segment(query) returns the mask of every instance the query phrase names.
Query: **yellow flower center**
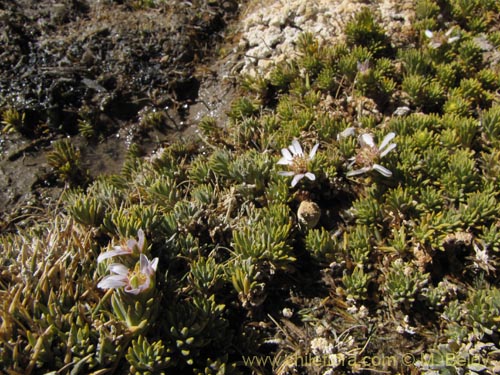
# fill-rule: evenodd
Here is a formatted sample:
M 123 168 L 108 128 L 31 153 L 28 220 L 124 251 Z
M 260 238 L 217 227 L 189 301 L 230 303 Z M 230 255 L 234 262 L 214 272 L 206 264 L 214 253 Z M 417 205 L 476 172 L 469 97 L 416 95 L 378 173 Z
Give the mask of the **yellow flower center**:
M 141 265 L 137 264 L 134 269 L 133 271 L 130 271 L 128 279 L 129 279 L 129 283 L 132 288 L 137 288 L 146 283 L 148 279 L 149 276 L 145 274 L 140 271 L 140 266 Z
M 292 161 L 291 168 L 295 174 L 303 173 L 306 173 L 308 170 L 309 158 L 306 156 L 295 156 Z
M 365 146 L 360 149 L 360 150 L 357 155 L 355 160 L 357 165 L 366 166 L 371 166 L 378 160 L 380 152 L 379 151 L 376 147 Z

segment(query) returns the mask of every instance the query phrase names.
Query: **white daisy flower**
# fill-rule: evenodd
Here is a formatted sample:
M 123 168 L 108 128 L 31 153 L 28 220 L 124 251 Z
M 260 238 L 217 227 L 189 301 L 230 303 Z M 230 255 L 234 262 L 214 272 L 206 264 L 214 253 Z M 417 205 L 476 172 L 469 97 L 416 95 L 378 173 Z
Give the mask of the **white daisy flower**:
M 378 161 L 386 155 L 396 147 L 396 143 L 390 143 L 396 135 L 393 131 L 385 136 L 385 137 L 378 147 L 375 143 L 372 134 L 367 133 L 363 134 L 359 137 L 360 148 L 357 155 L 351 159 L 350 167 L 355 164 L 361 166 L 361 169 L 352 170 L 347 173 L 347 177 L 349 177 L 365 173 L 374 170 L 386 177 L 392 177 L 392 172 L 378 163 Z
M 276 163 L 280 165 L 288 165 L 291 170 L 289 171 L 283 171 L 277 172 L 283 176 L 293 176 L 291 186 L 293 187 L 304 177 L 306 177 L 313 182 L 316 178 L 314 174 L 308 171 L 309 162 L 315 157 L 319 144 L 316 144 L 310 151 L 309 155 L 305 155 L 299 142 L 295 138 L 289 147 L 281 149 L 282 158 Z
M 451 36 L 453 32 L 454 28 L 452 26 L 448 31 L 443 34 L 444 33 L 437 32 L 435 33 L 427 29 L 424 33 L 426 37 L 430 39 L 429 44 L 430 48 L 436 49 L 440 47 L 445 44 L 451 44 L 455 42 L 460 39 L 460 35 Z

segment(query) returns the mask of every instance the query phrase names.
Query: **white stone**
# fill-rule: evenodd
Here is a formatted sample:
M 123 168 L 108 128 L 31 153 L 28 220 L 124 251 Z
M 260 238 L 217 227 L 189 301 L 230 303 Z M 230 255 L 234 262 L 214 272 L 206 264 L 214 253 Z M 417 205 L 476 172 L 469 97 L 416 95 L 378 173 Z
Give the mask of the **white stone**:
M 382 0 L 366 4 L 351 0 L 251 0 L 246 11 L 242 12 L 241 29 L 242 35 L 239 47 L 246 48 L 247 55 L 255 56 L 257 59 L 246 58 L 242 70 L 243 75 L 258 64 L 268 69 L 274 64 L 267 62 L 262 62 L 258 59 L 269 58 L 275 61 L 284 55 L 286 59 L 290 58 L 299 35 L 303 32 L 311 32 L 319 39 L 331 43 L 345 38 L 342 32 L 344 27 L 362 7 L 369 6 L 373 14 L 379 17 L 386 32 L 390 35 L 396 34 L 409 25 L 413 17 L 412 0 Z

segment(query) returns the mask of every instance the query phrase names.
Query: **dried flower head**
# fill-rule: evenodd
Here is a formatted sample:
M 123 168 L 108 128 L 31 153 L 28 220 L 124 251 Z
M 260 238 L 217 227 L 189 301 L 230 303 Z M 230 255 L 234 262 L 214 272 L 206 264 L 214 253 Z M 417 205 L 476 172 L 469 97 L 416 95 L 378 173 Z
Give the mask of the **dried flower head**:
M 143 253 L 145 244 L 145 235 L 143 230 L 139 229 L 137 233 L 138 237 L 138 240 L 132 239 L 127 240 L 126 243 L 118 246 L 114 246 L 112 250 L 102 253 L 97 257 L 97 262 L 100 263 L 106 259 L 113 257 L 122 255 L 141 254 Z
M 107 276 L 100 281 L 97 286 L 102 289 L 111 289 L 124 287 L 125 292 L 136 295 L 151 288 L 154 278 L 158 263 L 158 258 L 154 258 L 151 262 L 144 254 L 140 254 L 140 259 L 133 270 L 129 270 L 124 264 L 116 263 L 111 264 L 108 268 L 112 275 Z
M 293 310 L 287 307 L 283 309 L 282 312 L 283 317 L 288 318 L 288 319 L 292 317 L 293 315 Z
M 392 132 L 385 136 L 379 147 L 374 142 L 373 135 L 368 133 L 362 134 L 359 138 L 360 148 L 357 155 L 351 159 L 350 167 L 355 164 L 362 167 L 360 169 L 352 170 L 347 173 L 348 177 L 357 175 L 368 172 L 372 170 L 375 170 L 386 177 L 392 177 L 392 172 L 378 163 L 378 161 L 386 155 L 396 147 L 396 143 L 389 143 L 397 135 Z
M 297 213 L 297 216 L 300 222 L 310 229 L 314 228 L 318 224 L 321 214 L 321 210 L 319 206 L 315 202 L 307 201 L 302 201 L 299 206 Z
M 313 147 L 308 155 L 304 155 L 303 150 L 299 142 L 294 139 L 289 147 L 281 149 L 282 157 L 277 164 L 282 165 L 288 165 L 291 170 L 289 171 L 283 171 L 277 172 L 283 176 L 293 176 L 291 186 L 293 187 L 304 177 L 306 177 L 313 182 L 316 178 L 314 174 L 308 171 L 309 162 L 315 157 L 319 144 L 317 144 Z

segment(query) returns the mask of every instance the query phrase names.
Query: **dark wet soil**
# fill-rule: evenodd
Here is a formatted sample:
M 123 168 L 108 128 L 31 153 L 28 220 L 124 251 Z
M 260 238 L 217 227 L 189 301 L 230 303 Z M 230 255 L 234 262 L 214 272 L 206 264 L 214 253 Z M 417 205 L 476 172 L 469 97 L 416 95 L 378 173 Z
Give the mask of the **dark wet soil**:
M 22 222 L 24 216 L 57 199 L 64 187 L 47 163 L 46 155 L 55 140 L 68 137 L 81 153 L 83 166 L 92 178 L 102 173 L 116 173 L 120 169 L 130 144 L 139 144 L 147 152 L 168 141 L 191 135 L 197 123 L 204 115 L 222 117 L 233 95 L 230 76 L 235 57 L 223 54 L 219 48 L 228 25 L 235 20 L 243 1 L 231 0 L 156 1 L 154 7 L 145 7 L 145 1 L 77 0 L 16 0 L 0 0 L 0 113 L 12 107 L 25 116 L 22 126 L 14 133 L 0 135 L 0 231 Z M 145 129 L 143 117 L 152 112 L 162 112 L 160 127 Z M 91 129 L 91 135 L 82 135 L 82 123 Z

